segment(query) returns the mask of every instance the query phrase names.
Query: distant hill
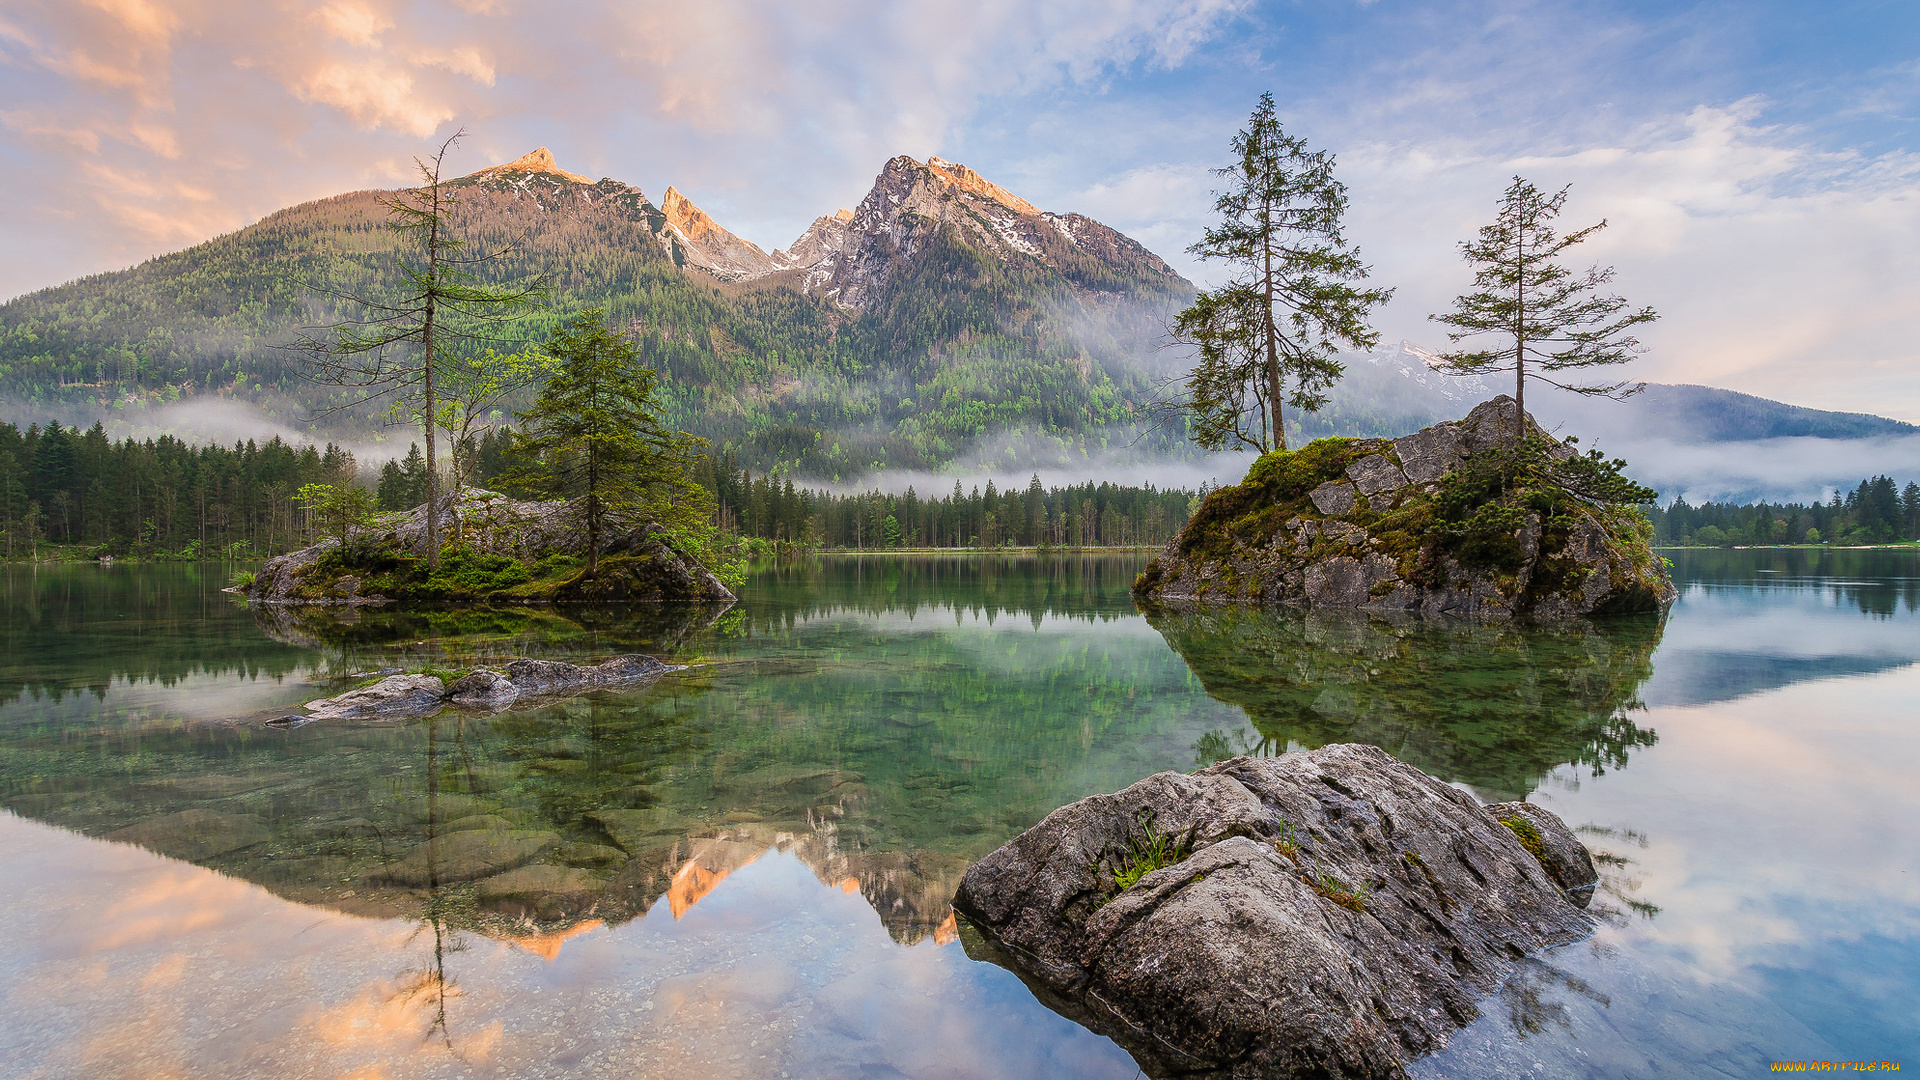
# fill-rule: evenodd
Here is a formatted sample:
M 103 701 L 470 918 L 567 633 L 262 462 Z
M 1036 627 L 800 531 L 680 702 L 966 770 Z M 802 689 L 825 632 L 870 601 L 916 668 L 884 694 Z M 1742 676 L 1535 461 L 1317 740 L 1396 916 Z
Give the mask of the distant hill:
M 1868 414 L 1831 412 L 1797 406 L 1734 391 L 1695 385 L 1652 384 L 1624 401 L 1580 397 L 1548 388 L 1529 390 L 1528 407 L 1544 424 L 1578 434 L 1657 436 L 1673 442 L 1697 444 L 1788 438 L 1858 439 L 1920 435 L 1920 426 Z M 1437 354 L 1405 340 L 1366 356 L 1347 358 L 1346 377 L 1333 389 L 1328 406 L 1301 422 L 1307 433 L 1367 436 L 1396 435 L 1463 414 L 1473 405 L 1499 393 L 1512 393 L 1511 381 L 1474 376 L 1458 377 L 1436 370 Z
M 635 336 L 646 361 L 663 372 L 674 421 L 753 465 L 837 480 L 884 467 L 930 470 L 990 443 L 1066 458 L 1100 445 L 1145 392 L 1162 325 L 1193 288 L 1140 244 L 1089 218 L 1041 211 L 961 165 L 901 157 L 889 161 L 858 208 L 823 218 L 787 249 L 769 254 L 726 230 L 674 188 L 658 204 L 630 184 L 567 173 L 544 148 L 456 181 L 455 227 L 475 248 L 516 245 L 488 274 L 503 281 L 542 275 L 557 291 L 553 309 L 519 327 L 522 339 L 540 338 L 566 311 L 596 305 Z M 339 318 L 329 292 L 377 296 L 396 281 L 381 192 L 369 190 L 302 204 L 194 248 L 0 303 L 0 393 L 24 413 L 68 414 L 197 400 L 251 403 L 289 426 L 336 400 L 303 379 L 297 358 L 279 349 L 298 328 Z M 331 426 L 326 434 L 372 433 L 379 419 L 367 412 Z
M 1851 490 L 1861 479 L 1883 472 L 1909 478 L 1910 463 L 1920 459 L 1920 427 L 1877 416 L 1810 409 L 1728 390 L 1692 385 L 1652 384 L 1624 401 L 1580 397 L 1551 389 L 1529 389 L 1529 411 L 1550 430 L 1629 461 L 1629 474 L 1662 492 L 1664 502 L 1683 494 L 1690 502 L 1823 499 L 1835 489 Z M 1408 341 L 1362 357 L 1348 357 L 1346 377 L 1334 388 L 1328 406 L 1301 423 L 1307 435 L 1397 435 L 1464 414 L 1475 403 L 1511 389 L 1511 384 L 1478 377 L 1457 378 L 1432 369 L 1436 354 Z

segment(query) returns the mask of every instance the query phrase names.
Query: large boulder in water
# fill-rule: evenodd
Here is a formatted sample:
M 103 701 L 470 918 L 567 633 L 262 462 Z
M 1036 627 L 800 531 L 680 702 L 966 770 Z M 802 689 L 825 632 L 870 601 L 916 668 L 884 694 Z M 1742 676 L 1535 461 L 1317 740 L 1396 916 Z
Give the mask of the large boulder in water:
M 1478 1016 L 1477 1000 L 1494 990 L 1522 956 L 1587 936 L 1593 923 L 1519 836 L 1474 799 L 1371 746 L 1340 744 L 1269 759 L 1235 758 L 1190 775 L 1168 772 L 1064 807 L 968 869 L 953 905 L 982 935 L 992 957 L 1020 971 L 1052 1006 L 1122 1043 L 1151 1074 L 1218 1077 L 1400 1077 L 1406 1060 L 1439 1049 L 1449 1034 Z
M 1504 395 L 1476 407 L 1464 420 L 1445 422 L 1396 440 L 1332 438 L 1261 457 L 1240 485 L 1216 490 L 1138 578 L 1134 592 L 1144 600 L 1179 605 L 1214 602 L 1283 604 L 1500 618 L 1518 615 L 1553 618 L 1665 609 L 1678 596 L 1661 560 L 1651 549 L 1651 528 L 1635 506 L 1609 504 L 1579 490 L 1595 466 L 1526 418 L 1533 468 L 1517 491 L 1488 480 L 1514 433 L 1515 402 Z

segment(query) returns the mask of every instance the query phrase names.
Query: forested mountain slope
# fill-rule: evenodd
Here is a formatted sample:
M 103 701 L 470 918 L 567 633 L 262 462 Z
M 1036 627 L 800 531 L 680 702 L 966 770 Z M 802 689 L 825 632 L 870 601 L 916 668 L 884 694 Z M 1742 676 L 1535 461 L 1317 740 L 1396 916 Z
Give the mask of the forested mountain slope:
M 663 371 L 673 422 L 734 451 L 743 462 L 836 480 L 881 467 L 936 468 L 989 442 L 1023 445 L 1028 452 L 1070 457 L 1133 421 L 1165 318 L 1191 296 L 1191 286 L 1140 245 L 1089 218 L 1042 213 L 960 165 L 895 158 L 857 209 L 770 256 L 721 227 L 675 190 L 660 206 L 631 185 L 565 173 L 544 149 L 459 180 L 453 221 L 473 251 L 512 245 L 511 254 L 482 267 L 485 281 L 546 280 L 554 289 L 551 307 L 525 320 L 502 347 L 540 338 L 567 311 L 595 305 L 633 333 L 647 362 Z M 0 304 L 0 396 L 35 406 L 130 407 L 209 396 L 247 401 L 292 424 L 343 400 L 304 379 L 301 358 L 282 349 L 299 327 L 332 322 L 356 310 L 333 296 L 384 297 L 398 282 L 382 193 L 369 190 L 303 204 L 181 252 Z M 374 410 L 362 407 L 315 434 L 350 437 L 376 430 Z

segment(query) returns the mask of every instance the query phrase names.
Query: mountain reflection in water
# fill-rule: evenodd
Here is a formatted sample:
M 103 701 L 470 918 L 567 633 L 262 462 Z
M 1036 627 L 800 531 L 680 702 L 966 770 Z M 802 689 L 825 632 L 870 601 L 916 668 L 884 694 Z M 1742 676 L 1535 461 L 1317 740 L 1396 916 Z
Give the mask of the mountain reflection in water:
M 1869 1058 L 1909 1050 L 1919 904 L 1911 878 L 1919 743 L 1908 720 L 1920 653 L 1914 552 L 1675 552 L 1684 596 L 1671 618 L 1502 628 L 1236 609 L 1141 616 L 1126 590 L 1144 555 L 844 558 L 761 568 L 732 609 L 252 612 L 218 592 L 228 568 L 178 565 L 0 567 L 0 805 L 0 896 L 17 922 L 0 974 L 10 1006 L 0 1036 L 28 1076 L 649 1075 L 1134 1076 L 1117 1047 L 1045 1011 L 1012 975 L 966 959 L 946 902 L 964 866 L 1070 800 L 1230 753 L 1368 740 L 1487 798 L 1530 798 L 1561 814 L 1602 857 L 1604 925 L 1590 942 L 1531 961 L 1446 1052 L 1414 1064 L 1419 1077 L 1695 1075 L 1775 1057 Z M 388 668 L 460 668 L 524 655 L 578 661 L 638 650 L 692 666 L 661 681 L 486 715 L 451 710 L 428 720 L 267 728 L 260 722 Z

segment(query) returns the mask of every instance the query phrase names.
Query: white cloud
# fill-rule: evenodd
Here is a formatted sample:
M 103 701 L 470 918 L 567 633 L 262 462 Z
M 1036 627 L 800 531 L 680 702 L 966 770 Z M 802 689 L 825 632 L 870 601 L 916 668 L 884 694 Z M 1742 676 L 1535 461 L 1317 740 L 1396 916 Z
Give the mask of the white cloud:
M 1920 381 L 1910 377 L 1920 353 L 1920 161 L 1901 154 L 1875 158 L 1809 148 L 1802 133 L 1765 124 L 1757 102 L 1721 108 L 1705 106 L 1639 126 L 1619 138 L 1557 153 L 1507 154 L 1463 140 L 1366 144 L 1341 155 L 1345 177 L 1353 190 L 1353 232 L 1383 280 L 1401 291 L 1379 322 L 1389 337 L 1434 338 L 1425 314 L 1444 310 L 1469 279 L 1456 245 L 1492 216 L 1494 201 L 1512 174 L 1524 175 L 1544 187 L 1574 186 L 1562 223 L 1572 228 L 1606 218 L 1610 225 L 1572 259 L 1617 266 L 1616 288 L 1633 303 L 1656 306 L 1663 318 L 1642 336 L 1650 349 L 1630 373 L 1646 380 L 1723 386 L 1806 405 L 1920 418 Z M 1868 397 L 1856 378 L 1878 371 L 1881 385 Z

